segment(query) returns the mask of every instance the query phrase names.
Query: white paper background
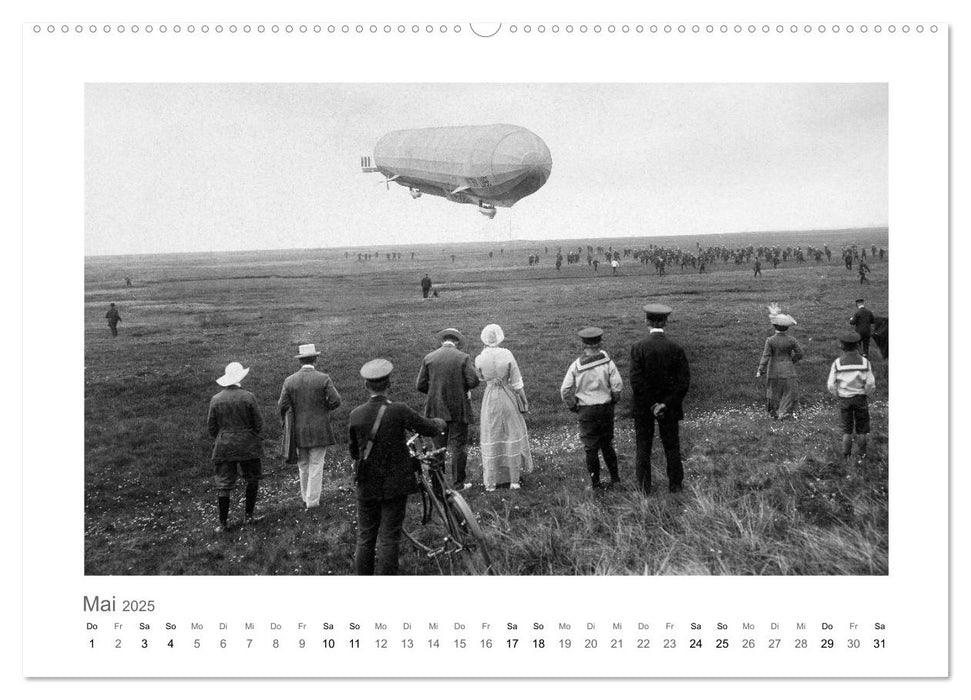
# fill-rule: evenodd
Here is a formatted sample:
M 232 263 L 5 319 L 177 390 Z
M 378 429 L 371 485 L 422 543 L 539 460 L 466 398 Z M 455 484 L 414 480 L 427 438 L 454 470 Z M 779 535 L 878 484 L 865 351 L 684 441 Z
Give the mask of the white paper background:
M 24 99 L 31 112 L 24 126 L 25 178 L 24 293 L 31 311 L 24 317 L 24 340 L 28 349 L 54 341 L 64 354 L 64 372 L 50 373 L 50 357 L 26 353 L 23 369 L 32 387 L 24 405 L 54 387 L 67 387 L 78 398 L 71 438 L 61 445 L 78 457 L 53 467 L 32 463 L 44 451 L 31 450 L 25 465 L 25 586 L 25 647 L 57 658 L 59 640 L 71 651 L 56 664 L 68 674 L 85 670 L 74 630 L 83 591 L 153 596 L 182 623 L 191 604 L 203 610 L 211 592 L 226 584 L 219 579 L 83 579 L 82 572 L 82 380 L 80 362 L 82 344 L 79 301 L 82 293 L 82 94 L 84 81 L 306 81 L 467 80 L 464 66 L 440 61 L 442 48 L 448 56 L 487 40 L 492 58 L 501 59 L 500 41 L 546 53 L 543 61 L 496 63 L 488 80 L 677 82 L 682 81 L 889 81 L 891 86 L 891 248 L 900 249 L 906 241 L 934 239 L 935 248 L 947 244 L 946 171 L 947 125 L 939 105 L 946 96 L 946 41 L 925 36 L 774 36 L 606 36 L 599 37 L 504 36 L 486 40 L 436 36 L 434 41 L 387 37 L 237 36 L 174 36 L 48 37 L 25 43 Z M 891 576 L 882 578 L 720 579 L 694 578 L 644 579 L 507 579 L 497 583 L 516 593 L 504 610 L 450 615 L 444 620 L 554 620 L 596 591 L 600 601 L 598 621 L 631 620 L 628 601 L 647 595 L 658 602 L 674 590 L 683 604 L 660 613 L 650 606 L 646 617 L 653 623 L 697 618 L 708 626 L 723 616 L 731 622 L 779 617 L 781 622 L 887 618 L 895 648 L 882 656 L 884 666 L 899 674 L 944 672 L 946 655 L 946 446 L 940 439 L 923 446 L 916 437 L 940 435 L 938 416 L 925 410 L 908 414 L 907 406 L 942 405 L 946 400 L 944 384 L 927 388 L 921 376 L 896 371 L 891 423 Z M 388 598 L 387 581 L 300 579 L 235 579 L 230 582 L 242 598 L 267 598 L 283 621 L 299 619 L 281 605 L 281 584 L 289 595 L 343 603 L 373 587 Z M 947 280 L 930 264 L 903 286 L 902 256 L 894 257 L 890 300 L 896 316 L 913 317 L 922 329 L 946 327 Z M 460 582 L 403 579 L 396 581 L 386 614 L 370 613 L 391 623 L 400 616 L 401 601 L 431 589 L 443 610 L 454 611 L 498 584 L 483 580 Z M 289 12 L 177 13 L 172 5 L 158 19 L 202 17 L 210 22 L 323 22 L 341 13 Z M 737 669 L 737 657 L 707 656 L 701 664 L 678 653 L 664 673 L 727 675 Z M 563 17 L 636 22 L 639 12 L 586 12 L 530 13 L 548 24 Z M 390 14 L 372 13 L 378 21 L 426 17 L 438 25 L 455 11 L 406 14 L 396 5 Z M 502 664 L 503 674 L 536 673 L 536 665 L 521 654 Z M 901 368 L 922 358 L 919 335 L 898 350 Z M 767 664 L 761 673 L 808 675 L 815 669 L 801 665 Z M 58 25 L 99 15 L 45 14 Z M 37 285 L 36 262 L 42 260 L 47 279 L 59 279 L 58 285 Z M 49 510 L 70 515 L 62 528 L 50 527 Z M 328 60 L 327 50 L 355 52 L 355 61 L 339 60 Z M 747 27 L 749 16 L 775 17 L 754 11 L 728 19 Z M 698 15 L 703 23 L 717 23 L 724 12 Z M 521 12 L 488 12 L 488 17 L 524 17 Z M 381 59 L 405 51 L 414 62 Z M 608 673 L 630 673 L 630 658 Z M 930 478 L 916 479 L 904 471 L 907 464 Z M 830 25 L 846 14 L 820 12 Z M 64 474 L 51 489 L 51 467 Z M 401 674 L 407 670 L 383 665 L 382 673 Z M 664 14 L 689 23 L 691 14 Z M 127 669 L 136 675 L 147 670 L 134 664 Z M 571 621 L 584 623 L 590 615 L 574 615 Z M 913 602 L 929 601 L 919 614 Z M 254 42 L 265 42 L 268 49 L 253 50 Z M 906 477 L 908 489 L 892 488 Z M 881 19 L 901 16 L 886 9 Z M 730 599 L 738 612 L 724 612 Z M 334 613 L 335 623 L 352 617 Z M 663 24 L 659 14 L 645 22 Z M 841 671 L 862 672 L 858 664 Z M 29 423 L 24 438 L 32 445 Z

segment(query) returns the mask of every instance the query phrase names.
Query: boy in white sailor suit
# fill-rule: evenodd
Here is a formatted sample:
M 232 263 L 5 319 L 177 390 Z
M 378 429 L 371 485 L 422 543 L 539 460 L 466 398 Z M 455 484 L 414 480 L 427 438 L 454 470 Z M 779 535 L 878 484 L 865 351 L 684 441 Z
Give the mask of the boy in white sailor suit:
M 603 453 L 604 462 L 610 475 L 610 486 L 619 483 L 618 460 L 613 444 L 614 430 L 614 405 L 620 398 L 623 387 L 623 381 L 615 364 L 601 348 L 602 328 L 588 327 L 578 333 L 583 343 L 583 354 L 571 364 L 565 375 L 560 391 L 562 399 L 570 409 L 578 414 L 580 438 L 585 450 L 587 468 L 591 481 L 591 490 L 601 489 L 599 453 Z
M 827 390 L 839 399 L 840 420 L 842 427 L 842 445 L 844 460 L 850 464 L 854 432 L 858 442 L 857 460 L 859 464 L 865 460 L 867 447 L 867 436 L 870 431 L 870 417 L 868 407 L 868 396 L 875 391 L 875 381 L 871 364 L 859 351 L 861 335 L 852 331 L 840 336 L 842 354 L 832 363 L 827 382 Z

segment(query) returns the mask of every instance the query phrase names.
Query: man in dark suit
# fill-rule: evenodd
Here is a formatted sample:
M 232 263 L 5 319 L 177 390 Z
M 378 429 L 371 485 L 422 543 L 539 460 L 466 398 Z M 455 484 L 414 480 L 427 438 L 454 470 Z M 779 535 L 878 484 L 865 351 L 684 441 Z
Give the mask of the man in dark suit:
M 314 366 L 319 355 L 314 344 L 300 345 L 296 358 L 301 362 L 301 368 L 285 379 L 278 404 L 281 417 L 285 426 L 287 411 L 293 410 L 293 439 L 296 445 L 301 497 L 307 509 L 318 507 L 321 495 L 323 471 L 327 448 L 336 442 L 330 422 L 330 413 L 340 406 L 341 398 L 329 376 L 317 370 Z
M 421 286 L 423 298 L 427 299 L 430 291 L 432 287 L 432 281 L 426 272 L 421 281 Z
M 448 424 L 444 434 L 435 440 L 437 448 L 447 445 L 450 454 L 453 485 L 457 491 L 472 487 L 466 480 L 468 431 L 472 416 L 469 392 L 480 383 L 469 355 L 461 350 L 467 345 L 464 335 L 455 328 L 447 328 L 436 334 L 441 346 L 424 357 L 416 383 L 417 390 L 427 395 L 423 416 L 430 418 L 441 418 Z
M 665 453 L 669 488 L 673 494 L 683 489 L 683 469 L 680 451 L 679 422 L 683 417 L 682 403 L 690 385 L 690 373 L 685 353 L 680 346 L 667 338 L 664 330 L 671 308 L 661 304 L 650 304 L 643 307 L 650 331 L 649 336 L 635 343 L 631 348 L 630 381 L 633 393 L 633 412 L 636 440 L 636 481 L 645 494 L 650 494 L 652 477 L 651 470 L 651 451 L 656 421 Z
M 889 318 L 876 316 L 875 319 L 871 337 L 876 344 L 885 361 L 889 359 Z
M 416 481 L 406 443 L 408 430 L 432 437 L 439 435 L 446 426 L 441 418 L 426 419 L 405 404 L 392 401 L 387 397 L 393 365 L 385 359 L 376 359 L 365 364 L 360 371 L 370 395 L 369 401 L 354 409 L 349 416 L 349 452 L 356 465 L 356 478 L 358 505 L 358 530 L 354 569 L 358 575 L 394 575 L 398 569 L 398 551 L 407 504 L 408 495 L 416 491 Z
M 110 303 L 109 309 L 105 316 L 107 320 L 110 331 L 113 337 L 117 337 L 118 333 L 117 326 L 121 319 L 120 315 L 115 304 L 116 303 Z
M 860 336 L 861 340 L 861 354 L 865 357 L 869 357 L 869 349 L 872 327 L 875 321 L 874 313 L 864 306 L 864 299 L 856 299 L 857 308 L 856 312 L 850 318 L 850 324 Z

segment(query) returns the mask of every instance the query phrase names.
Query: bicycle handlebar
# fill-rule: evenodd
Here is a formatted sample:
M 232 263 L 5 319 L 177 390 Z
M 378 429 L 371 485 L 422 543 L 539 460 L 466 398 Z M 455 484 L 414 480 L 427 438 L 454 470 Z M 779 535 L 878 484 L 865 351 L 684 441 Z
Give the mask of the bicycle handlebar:
M 425 450 L 424 445 L 420 440 L 421 436 L 416 433 L 407 440 L 406 444 L 411 454 L 422 461 L 428 461 L 442 454 L 447 450 L 445 446 L 432 450 Z

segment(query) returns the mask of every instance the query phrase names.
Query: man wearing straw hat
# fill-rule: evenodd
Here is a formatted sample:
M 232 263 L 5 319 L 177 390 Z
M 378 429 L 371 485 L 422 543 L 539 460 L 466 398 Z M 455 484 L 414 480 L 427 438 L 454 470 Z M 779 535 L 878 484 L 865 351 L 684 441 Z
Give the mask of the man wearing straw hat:
M 467 480 L 467 447 L 469 427 L 472 417 L 472 411 L 469 392 L 480 383 L 469 355 L 462 350 L 467 344 L 463 334 L 455 328 L 446 328 L 439 332 L 436 337 L 441 346 L 425 356 L 416 381 L 416 389 L 427 396 L 423 415 L 428 418 L 442 418 L 447 426 L 443 435 L 436 438 L 436 447 L 447 446 L 450 454 L 453 486 L 457 491 L 472 487 Z
M 683 349 L 665 336 L 665 326 L 672 309 L 664 304 L 648 304 L 643 307 L 649 330 L 648 337 L 638 341 L 631 347 L 630 382 L 633 394 L 633 412 L 636 440 L 636 481 L 645 495 L 651 492 L 651 452 L 656 422 L 665 454 L 670 493 L 683 491 L 683 468 L 680 450 L 679 423 L 683 417 L 682 403 L 690 384 L 689 366 Z
M 246 482 L 245 501 L 245 522 L 249 523 L 256 519 L 254 514 L 259 480 L 262 474 L 261 467 L 262 448 L 261 439 L 263 421 L 255 395 L 241 388 L 240 382 L 250 371 L 238 362 L 231 362 L 226 366 L 224 374 L 215 381 L 224 388 L 211 399 L 208 414 L 208 429 L 215 442 L 212 454 L 218 497 L 218 513 L 219 523 L 216 532 L 224 532 L 229 529 L 228 518 L 231 492 L 240 473 Z
M 341 398 L 329 376 L 314 367 L 319 354 L 314 344 L 302 344 L 296 356 L 301 365 L 300 369 L 285 379 L 278 405 L 281 417 L 286 424 L 287 411 L 292 410 L 293 440 L 297 449 L 297 464 L 299 469 L 301 498 L 307 509 L 318 507 L 321 495 L 322 477 L 327 448 L 337 442 L 330 423 L 330 413 L 340 406 Z

